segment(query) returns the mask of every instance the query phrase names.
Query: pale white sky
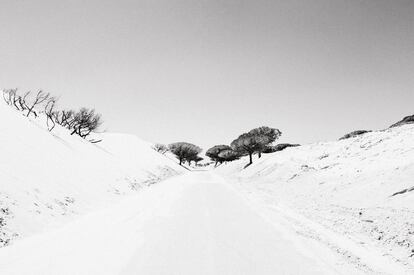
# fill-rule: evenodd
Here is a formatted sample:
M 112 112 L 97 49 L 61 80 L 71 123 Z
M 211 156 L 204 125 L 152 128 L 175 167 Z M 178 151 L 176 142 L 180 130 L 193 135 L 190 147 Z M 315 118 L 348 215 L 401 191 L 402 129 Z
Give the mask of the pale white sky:
M 182 1 L 164 0 L 140 1 L 100 0 L 46 1 L 0 0 L 0 88 L 42 89 L 61 96 L 61 105 L 72 107 L 91 106 L 103 114 L 107 130 L 135 134 L 150 141 L 164 142 L 187 141 L 206 147 L 230 142 L 243 132 L 263 124 L 281 129 L 284 134 L 280 141 L 298 143 L 335 139 L 352 130 L 384 128 L 406 115 L 414 114 L 414 1 L 360 0 L 242 1 Z

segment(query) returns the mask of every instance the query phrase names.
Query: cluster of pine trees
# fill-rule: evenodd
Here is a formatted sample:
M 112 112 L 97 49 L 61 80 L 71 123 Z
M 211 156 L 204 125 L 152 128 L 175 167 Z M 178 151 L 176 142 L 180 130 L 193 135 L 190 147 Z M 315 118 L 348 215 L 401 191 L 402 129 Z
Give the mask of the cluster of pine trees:
M 262 126 L 251 130 L 248 132 L 241 135 L 228 145 L 216 145 L 208 149 L 205 155 L 211 159 L 216 165 L 236 160 L 243 156 L 249 156 L 249 162 L 247 166 L 253 163 L 253 155 L 257 153 L 260 159 L 262 153 L 267 153 L 273 151 L 272 143 L 278 139 L 282 134 L 279 129 L 271 128 L 266 126 Z M 160 153 L 164 154 L 168 151 L 175 155 L 181 165 L 186 162 L 190 165 L 194 161 L 196 165 L 200 161 L 204 159 L 198 155 L 202 152 L 202 149 L 196 145 L 186 142 L 178 142 L 167 145 L 159 144 L 154 145 L 153 149 Z
M 202 148 L 199 147 L 193 144 L 186 142 L 178 142 L 167 145 L 161 144 L 154 144 L 153 149 L 158 152 L 164 154 L 168 151 L 175 155 L 178 160 L 179 160 L 179 164 L 181 165 L 186 162 L 187 162 L 189 166 L 194 161 L 197 166 L 197 163 L 204 159 L 198 155 L 202 152 Z
M 271 128 L 266 126 L 262 126 L 251 130 L 249 132 L 241 134 L 239 137 L 232 141 L 230 145 L 217 145 L 212 147 L 207 150 L 206 154 L 213 162 L 214 160 L 216 166 L 220 163 L 232 161 L 238 159 L 243 156 L 249 156 L 249 162 L 246 166 L 253 164 L 253 155 L 257 153 L 260 159 L 262 153 L 268 150 L 274 141 L 275 141 L 280 137 L 282 133 L 279 129 Z

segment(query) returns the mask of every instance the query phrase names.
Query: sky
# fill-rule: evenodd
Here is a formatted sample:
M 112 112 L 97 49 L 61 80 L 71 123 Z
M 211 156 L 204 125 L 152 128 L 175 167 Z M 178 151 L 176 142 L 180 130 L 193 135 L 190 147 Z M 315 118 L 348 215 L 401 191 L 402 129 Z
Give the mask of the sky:
M 60 97 L 60 108 L 92 107 L 102 114 L 105 122 L 103 130 L 133 134 L 149 141 L 165 143 L 180 141 L 192 142 L 205 148 L 218 144 L 228 144 L 239 135 L 253 128 L 265 125 L 280 129 L 284 134 L 279 142 L 306 143 L 336 139 L 348 132 L 359 129 L 382 129 L 414 112 L 414 1 L 410 0 L 310 0 L 274 1 L 256 0 L 197 1 L 155 0 L 150 1 L 130 0 L 48 1 L 0 0 L 0 88 L 18 88 L 22 91 L 42 89 Z

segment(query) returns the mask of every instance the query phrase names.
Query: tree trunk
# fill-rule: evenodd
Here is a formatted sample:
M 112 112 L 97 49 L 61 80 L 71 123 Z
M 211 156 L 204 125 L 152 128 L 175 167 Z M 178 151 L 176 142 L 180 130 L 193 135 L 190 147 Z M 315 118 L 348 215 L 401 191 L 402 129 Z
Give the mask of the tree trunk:
M 253 163 L 252 158 L 252 153 L 249 153 L 249 165 Z
M 258 158 L 261 158 L 261 151 L 259 151 L 258 154 Z

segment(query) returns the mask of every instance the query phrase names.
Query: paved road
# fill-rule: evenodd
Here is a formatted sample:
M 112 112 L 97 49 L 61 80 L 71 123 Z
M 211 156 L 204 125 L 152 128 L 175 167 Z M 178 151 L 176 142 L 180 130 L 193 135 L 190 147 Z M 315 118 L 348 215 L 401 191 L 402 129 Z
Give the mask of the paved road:
M 193 274 L 332 274 L 332 269 L 328 269 L 319 260 L 309 257 L 309 251 L 305 251 L 284 237 L 285 233 L 280 232 L 257 213 L 230 187 L 219 177 L 209 172 L 192 172 L 163 182 L 124 200 L 120 204 L 87 216 L 60 229 L 18 242 L 9 248 L 0 250 L 0 274 Z

